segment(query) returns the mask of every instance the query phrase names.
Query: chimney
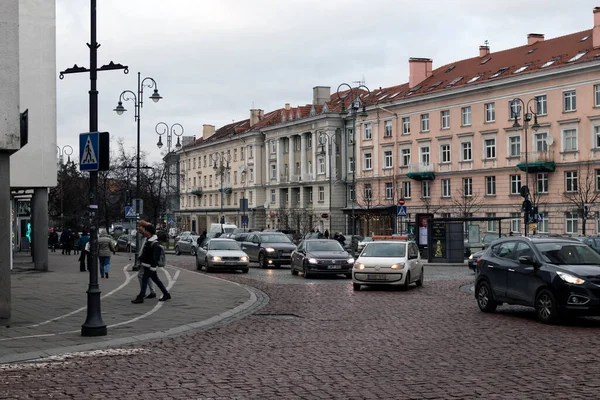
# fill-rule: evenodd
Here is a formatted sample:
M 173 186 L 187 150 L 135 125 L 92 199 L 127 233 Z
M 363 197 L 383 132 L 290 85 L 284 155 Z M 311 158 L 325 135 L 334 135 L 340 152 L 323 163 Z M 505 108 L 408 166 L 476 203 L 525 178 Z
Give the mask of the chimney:
M 327 86 L 317 86 L 313 88 L 313 105 L 323 105 L 327 102 L 330 101 L 331 93 L 330 94 L 331 88 Z
M 479 46 L 479 57 L 484 57 L 490 53 L 490 47 L 486 45 L 482 45 L 484 46 Z
M 284 107 L 286 111 L 289 111 L 290 109 L 290 103 L 285 103 L 285 107 Z
M 249 123 L 250 127 L 252 127 L 260 121 L 261 121 L 264 116 L 264 111 L 260 109 L 251 109 L 250 112 L 250 116 Z
M 422 58 L 409 58 L 409 88 L 413 88 L 426 79 L 432 75 L 432 59 Z
M 206 140 L 207 139 L 215 133 L 215 126 L 213 125 L 204 124 L 203 127 L 203 131 L 202 136 L 203 140 Z
M 544 34 L 532 33 L 531 33 L 527 35 L 527 39 L 528 41 L 527 45 L 532 45 L 538 42 L 543 41 L 544 41 Z
M 593 39 L 593 46 L 596 50 L 596 48 L 600 48 L 600 7 L 595 7 L 593 11 L 594 15 Z

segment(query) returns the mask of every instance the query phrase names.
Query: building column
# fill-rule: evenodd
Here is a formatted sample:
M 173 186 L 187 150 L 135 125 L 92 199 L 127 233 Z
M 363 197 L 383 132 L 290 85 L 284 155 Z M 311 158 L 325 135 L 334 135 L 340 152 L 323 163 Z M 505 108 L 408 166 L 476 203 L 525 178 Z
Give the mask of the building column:
M 265 161 L 264 163 L 266 171 L 265 172 L 265 179 L 266 177 L 265 184 L 269 186 L 270 180 L 270 175 L 269 177 L 270 172 L 270 168 L 269 151 L 269 142 L 265 142 Z M 257 163 L 257 165 L 261 165 L 259 164 Z
M 330 134 L 330 132 L 326 132 L 325 134 L 327 138 L 326 140 L 325 147 L 325 174 L 327 181 L 330 177 L 330 149 L 332 137 Z
M 34 268 L 38 271 L 48 271 L 48 249 L 47 245 L 48 225 L 48 188 L 34 188 L 32 214 L 34 218 L 34 224 L 32 224 L 32 238 L 35 245 L 33 249 Z
M 283 152 L 283 146 L 281 138 L 278 138 L 276 142 L 276 176 L 277 182 L 279 185 L 281 176 L 283 173 L 283 159 L 284 161 Z
M 335 140 L 340 140 L 341 156 L 340 162 L 341 164 L 341 170 L 340 179 L 347 180 L 348 157 L 347 154 L 347 145 L 346 138 L 347 140 L 347 135 L 345 131 L 345 125 L 340 131 L 340 137 Z
M 295 162 L 295 141 L 296 135 L 291 135 L 288 144 L 289 163 L 289 167 L 290 173 L 289 171 L 288 181 L 291 181 L 291 176 L 292 176 L 296 174 Z
M 0 151 L 0 319 L 11 319 L 11 263 L 12 257 L 11 230 L 10 232 L 11 220 L 10 177 L 10 153 Z
M 311 146 L 312 154 L 312 166 L 311 181 L 316 181 L 317 163 L 316 151 L 317 147 L 317 136 L 316 132 L 311 132 L 312 138 L 312 148 Z
M 306 174 L 307 157 L 306 156 L 306 135 L 307 134 L 303 133 L 300 135 L 301 139 L 301 145 L 300 170 L 301 180 L 303 180 Z

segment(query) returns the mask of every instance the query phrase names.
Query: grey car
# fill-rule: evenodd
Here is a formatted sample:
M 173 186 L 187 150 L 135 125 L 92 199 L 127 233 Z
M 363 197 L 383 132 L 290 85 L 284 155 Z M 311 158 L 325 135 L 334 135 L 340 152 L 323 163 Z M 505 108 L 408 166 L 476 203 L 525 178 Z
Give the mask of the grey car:
M 207 273 L 218 269 L 225 270 L 240 270 L 244 273 L 248 273 L 249 269 L 249 259 L 246 253 L 241 250 L 239 242 L 232 239 L 213 238 L 204 242 L 198 249 L 196 256 L 196 269 L 200 270 L 204 267 Z
M 278 267 L 278 266 L 291 263 L 291 254 L 296 249 L 296 245 L 294 245 L 287 235 L 279 232 L 252 232 L 242 244 L 242 250 L 248 254 L 251 262 L 258 262 L 260 268 Z
M 179 255 L 183 253 L 188 253 L 192 255 L 196 255 L 197 245 L 197 240 L 199 236 L 191 234 L 193 232 L 183 232 L 180 237 L 175 246 L 174 250 L 176 255 Z

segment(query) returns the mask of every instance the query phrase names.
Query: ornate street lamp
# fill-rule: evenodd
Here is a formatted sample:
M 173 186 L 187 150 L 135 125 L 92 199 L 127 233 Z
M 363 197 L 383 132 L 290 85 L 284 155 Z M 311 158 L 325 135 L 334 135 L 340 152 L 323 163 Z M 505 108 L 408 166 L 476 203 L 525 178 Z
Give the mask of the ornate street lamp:
M 319 144 L 321 147 L 320 155 L 324 157 L 328 152 L 329 154 L 328 160 L 329 164 L 328 173 L 329 171 L 329 211 L 328 209 L 330 235 L 334 235 L 331 231 L 331 222 L 332 200 L 332 184 L 333 180 L 332 161 L 332 156 L 337 146 L 341 144 L 341 135 L 335 132 L 329 133 L 321 131 L 318 137 Z M 329 149 L 326 153 L 325 149 L 326 144 Z M 337 178 L 337 172 L 336 174 L 336 180 Z
M 223 207 L 224 199 L 224 192 L 223 183 L 225 174 L 230 170 L 230 163 L 231 158 L 230 154 L 216 152 L 210 155 L 210 160 L 213 164 L 213 168 L 218 176 L 220 176 L 220 181 L 221 203 L 220 212 L 221 214 L 220 219 L 220 223 L 224 223 Z

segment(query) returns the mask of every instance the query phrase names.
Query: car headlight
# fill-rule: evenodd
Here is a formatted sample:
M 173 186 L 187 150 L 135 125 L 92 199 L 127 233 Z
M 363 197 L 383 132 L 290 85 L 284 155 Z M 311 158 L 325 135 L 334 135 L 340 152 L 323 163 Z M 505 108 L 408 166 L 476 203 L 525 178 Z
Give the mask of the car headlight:
M 586 282 L 582 279 L 573 275 L 568 274 L 560 271 L 557 271 L 557 275 L 564 281 L 571 284 L 580 285 Z
M 219 256 L 213 256 L 211 257 L 212 261 L 220 261 L 223 259 Z
M 404 263 L 397 263 L 399 264 L 395 264 L 391 266 L 391 269 L 397 270 L 395 269 L 403 269 L 404 267 Z
M 316 264 L 319 262 L 314 258 L 309 258 L 308 261 L 311 264 Z
M 249 261 L 248 260 L 248 257 L 244 256 L 242 256 L 241 258 L 240 256 L 240 261 L 245 262 Z
M 364 266 L 366 265 L 362 264 L 358 263 L 360 264 L 355 264 L 354 268 L 355 267 L 358 270 L 362 270 L 366 267 Z
M 473 255 L 471 254 L 468 259 L 471 260 L 473 259 Z
M 275 249 L 273 248 L 268 247 L 264 249 L 266 250 L 265 251 L 269 252 L 270 253 L 275 252 Z
M 350 258 L 346 261 L 348 262 L 346 263 L 353 264 L 355 260 L 353 259 L 355 258 Z

